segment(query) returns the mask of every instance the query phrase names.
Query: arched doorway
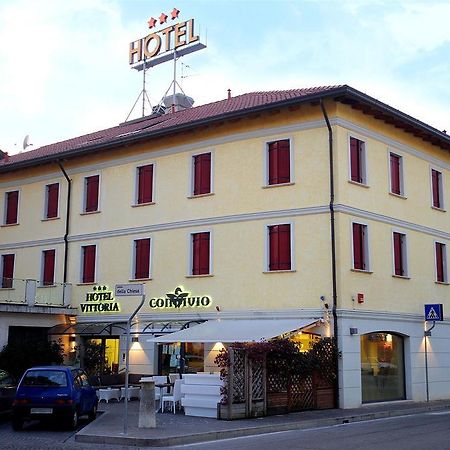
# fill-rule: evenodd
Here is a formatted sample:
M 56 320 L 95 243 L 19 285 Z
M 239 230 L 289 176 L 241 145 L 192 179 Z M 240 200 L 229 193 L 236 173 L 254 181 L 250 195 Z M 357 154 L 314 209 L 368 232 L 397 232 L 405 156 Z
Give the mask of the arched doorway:
M 377 332 L 365 334 L 361 336 L 361 371 L 362 403 L 398 400 L 405 399 L 405 379 L 404 356 L 404 340 L 402 336 L 388 332 Z

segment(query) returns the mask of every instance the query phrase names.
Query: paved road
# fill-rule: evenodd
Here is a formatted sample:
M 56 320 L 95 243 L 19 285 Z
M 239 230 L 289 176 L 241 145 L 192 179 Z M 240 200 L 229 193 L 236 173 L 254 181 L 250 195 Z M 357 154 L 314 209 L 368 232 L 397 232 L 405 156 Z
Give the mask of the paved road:
M 171 447 L 165 447 L 166 450 L 267 450 L 376 450 L 420 450 L 429 449 L 450 450 L 450 410 L 388 419 L 382 419 L 315 429 L 284 432 L 191 445 Z M 0 449 L 57 450 L 107 450 L 138 450 L 142 447 L 117 446 L 79 443 L 74 441 L 74 432 L 60 430 L 54 426 L 32 423 L 21 432 L 12 431 L 9 421 L 2 419 L 0 423 Z M 80 427 L 85 425 L 87 421 L 81 421 Z

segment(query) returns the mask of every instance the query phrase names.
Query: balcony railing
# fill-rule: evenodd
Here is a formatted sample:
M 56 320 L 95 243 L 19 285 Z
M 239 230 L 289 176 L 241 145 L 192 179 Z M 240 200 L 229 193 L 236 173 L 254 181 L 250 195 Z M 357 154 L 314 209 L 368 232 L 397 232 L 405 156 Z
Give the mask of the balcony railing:
M 70 305 L 71 295 L 71 289 L 72 285 L 67 283 L 55 283 L 51 285 L 45 285 L 37 280 L 29 279 L 7 278 L 2 278 L 0 285 L 0 303 L 4 303 L 20 305 L 35 306 L 43 306 L 66 307 Z

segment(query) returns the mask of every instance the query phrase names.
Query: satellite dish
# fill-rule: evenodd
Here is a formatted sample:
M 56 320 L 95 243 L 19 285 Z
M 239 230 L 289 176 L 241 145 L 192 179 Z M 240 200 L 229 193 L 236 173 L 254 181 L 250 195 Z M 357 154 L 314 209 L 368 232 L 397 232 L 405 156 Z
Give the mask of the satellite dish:
M 26 135 L 23 141 L 23 150 L 26 150 L 27 147 L 32 145 L 34 145 L 29 143 L 29 135 Z

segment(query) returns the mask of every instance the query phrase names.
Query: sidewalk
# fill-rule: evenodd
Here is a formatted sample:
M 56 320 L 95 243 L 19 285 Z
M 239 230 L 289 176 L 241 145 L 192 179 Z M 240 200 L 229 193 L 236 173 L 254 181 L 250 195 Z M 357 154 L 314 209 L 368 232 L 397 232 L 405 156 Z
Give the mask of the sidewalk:
M 179 413 L 174 414 L 167 412 L 163 414 L 157 413 L 157 429 L 142 429 L 137 427 L 139 402 L 133 401 L 128 403 L 128 435 L 123 435 L 123 421 L 124 407 L 123 403 L 100 404 L 99 411 L 104 411 L 98 418 L 78 432 L 74 438 L 78 442 L 104 444 L 115 444 L 133 446 L 168 446 L 186 444 L 274 432 L 321 427 L 339 424 L 382 418 L 414 414 L 425 412 L 450 408 L 450 399 L 430 402 L 420 402 L 404 401 L 366 405 L 360 408 L 350 409 L 315 410 L 261 418 L 230 421 L 185 416 Z

